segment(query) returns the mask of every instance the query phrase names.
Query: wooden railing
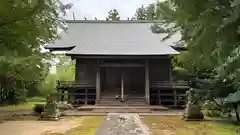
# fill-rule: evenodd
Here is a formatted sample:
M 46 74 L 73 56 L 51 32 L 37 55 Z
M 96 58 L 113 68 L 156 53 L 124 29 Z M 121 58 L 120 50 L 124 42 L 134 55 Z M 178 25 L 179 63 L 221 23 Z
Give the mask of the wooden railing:
M 96 87 L 95 84 L 86 83 L 82 82 L 70 81 L 57 81 L 57 87 L 58 89 L 65 88 L 91 88 Z
M 189 88 L 188 81 L 154 81 L 151 83 L 151 87 L 154 88 Z
M 189 88 L 188 81 L 154 81 L 152 82 L 151 83 L 151 88 Z M 86 83 L 82 82 L 68 81 L 57 81 L 57 88 L 92 88 L 97 86 L 94 84 Z

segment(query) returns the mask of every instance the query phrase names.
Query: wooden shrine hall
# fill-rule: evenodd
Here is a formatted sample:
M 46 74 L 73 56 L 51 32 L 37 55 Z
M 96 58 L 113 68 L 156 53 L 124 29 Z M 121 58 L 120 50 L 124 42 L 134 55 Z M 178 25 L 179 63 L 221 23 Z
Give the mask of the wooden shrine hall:
M 61 32 L 61 39 L 57 40 L 51 44 L 45 46 L 45 48 L 54 51 L 65 50 L 67 56 L 71 56 L 72 59 L 76 61 L 75 81 L 69 82 L 59 80 L 57 88 L 67 95 L 68 102 L 75 104 L 117 105 L 125 104 L 130 105 L 157 105 L 180 106 L 185 104 L 185 93 L 188 88 L 187 82 L 178 80 L 172 80 L 172 73 L 171 56 L 179 54 L 178 49 L 171 47 L 181 38 L 179 35 L 175 35 L 168 39 L 163 41 L 164 34 L 153 34 L 151 27 L 155 22 L 151 21 L 122 20 L 118 21 L 92 20 L 73 20 L 67 22 L 68 27 L 67 32 Z

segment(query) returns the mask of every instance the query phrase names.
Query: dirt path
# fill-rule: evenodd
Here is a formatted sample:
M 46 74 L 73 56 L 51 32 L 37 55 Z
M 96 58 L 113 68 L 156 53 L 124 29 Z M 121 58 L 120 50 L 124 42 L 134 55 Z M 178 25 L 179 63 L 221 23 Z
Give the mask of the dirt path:
M 83 120 L 83 119 L 74 120 L 68 119 L 63 119 L 59 121 L 11 121 L 0 124 L 0 127 L 1 135 L 42 135 L 45 133 L 63 133 L 79 125 L 80 125 Z

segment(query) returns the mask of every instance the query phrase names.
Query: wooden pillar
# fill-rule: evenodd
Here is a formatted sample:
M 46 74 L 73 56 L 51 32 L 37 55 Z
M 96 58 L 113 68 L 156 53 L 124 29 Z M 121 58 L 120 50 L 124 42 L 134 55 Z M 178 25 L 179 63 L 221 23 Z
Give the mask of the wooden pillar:
M 173 67 L 171 62 L 171 58 L 170 56 L 169 67 L 169 78 L 171 82 L 172 80 L 172 75 Z
M 146 103 L 149 104 L 150 104 L 150 100 L 149 95 L 150 95 L 149 80 L 149 71 L 148 60 L 146 60 L 145 63 L 145 91 Z
M 88 89 L 85 89 L 85 103 L 87 106 L 88 102 Z
M 176 89 L 173 89 L 174 101 L 174 107 L 178 106 L 177 105 L 177 94 Z
M 65 101 L 64 100 L 65 94 L 65 90 L 61 90 L 61 102 Z
M 158 102 L 157 102 L 159 106 L 161 103 L 160 90 L 159 88 L 157 91 L 157 96 Z
M 121 81 L 121 99 L 123 102 L 124 96 L 124 72 L 122 70 Z
M 100 64 L 98 59 L 97 63 L 97 67 L 96 80 L 96 104 L 99 104 L 100 100 L 100 94 L 101 90 L 100 85 L 101 87 L 100 83 L 101 85 L 100 78 Z

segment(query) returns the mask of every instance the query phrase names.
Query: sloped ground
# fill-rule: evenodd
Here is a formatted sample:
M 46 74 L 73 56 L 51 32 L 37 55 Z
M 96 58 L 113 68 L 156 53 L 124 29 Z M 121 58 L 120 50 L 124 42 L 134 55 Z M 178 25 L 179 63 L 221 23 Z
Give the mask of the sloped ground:
M 144 116 L 143 121 L 152 131 L 154 135 L 239 135 L 240 133 L 240 126 L 235 125 L 226 121 L 220 120 L 209 120 L 194 122 L 188 122 L 181 120 L 181 116 Z

